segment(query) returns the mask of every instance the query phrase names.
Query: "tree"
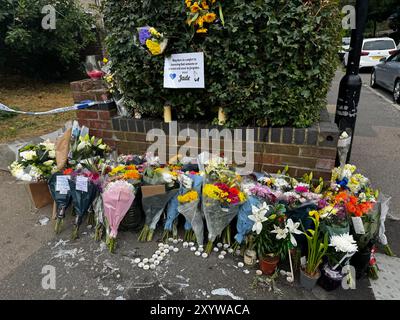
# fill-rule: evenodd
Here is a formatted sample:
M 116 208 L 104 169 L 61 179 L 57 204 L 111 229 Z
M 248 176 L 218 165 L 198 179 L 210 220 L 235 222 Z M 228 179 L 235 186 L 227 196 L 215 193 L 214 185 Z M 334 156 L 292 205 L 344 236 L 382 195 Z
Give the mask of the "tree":
M 86 14 L 76 1 L 66 0 L 1 0 L 0 5 L 0 67 L 3 71 L 6 67 L 10 71 L 18 71 L 24 74 L 46 77 L 60 77 L 66 72 L 77 66 L 80 58 L 79 52 L 95 39 L 95 35 L 92 29 L 94 22 L 91 16 Z M 42 14 L 42 8 L 47 5 L 52 5 L 56 11 L 56 22 L 55 29 L 43 29 L 42 21 L 46 14 Z

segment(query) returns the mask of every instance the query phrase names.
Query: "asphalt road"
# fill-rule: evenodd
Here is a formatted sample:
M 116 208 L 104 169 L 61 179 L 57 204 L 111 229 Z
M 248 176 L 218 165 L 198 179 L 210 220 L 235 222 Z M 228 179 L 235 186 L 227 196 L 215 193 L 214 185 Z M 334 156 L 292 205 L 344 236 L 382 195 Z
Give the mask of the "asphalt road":
M 224 260 L 219 260 L 215 253 L 207 259 L 200 258 L 178 244 L 180 252 L 168 254 L 161 264 L 154 270 L 146 271 L 135 266 L 134 259 L 148 257 L 157 249 L 157 244 L 160 234 L 156 234 L 154 242 L 142 244 L 137 241 L 137 234 L 129 232 L 120 233 L 117 252 L 113 255 L 108 252 L 103 245 L 93 240 L 93 231 L 84 225 L 81 231 L 81 238 L 76 241 L 69 241 L 72 221 L 70 215 L 65 224 L 65 231 L 59 236 L 53 236 L 52 221 L 42 227 L 37 221 L 42 217 L 51 215 L 51 207 L 38 211 L 31 208 L 23 185 L 16 183 L 8 174 L 0 173 L 0 299 L 194 299 L 198 300 L 219 299 L 345 299 L 375 299 L 367 279 L 357 282 L 357 290 L 346 291 L 341 289 L 329 293 L 318 287 L 311 292 L 304 291 L 297 283 L 289 285 L 284 276 L 280 276 L 272 286 L 264 284 L 255 285 L 255 269 L 248 268 L 248 275 L 238 266 L 239 258 L 228 254 Z M 352 157 L 352 161 L 373 181 L 374 185 L 392 197 L 392 210 L 394 215 L 399 216 L 400 204 L 399 172 L 400 148 L 400 113 L 390 101 L 390 95 L 380 90 L 374 90 L 363 87 Z M 398 233 L 399 223 L 391 221 L 388 224 L 388 237 L 396 253 L 400 255 L 399 237 Z M 49 265 L 55 268 L 56 280 L 55 289 L 43 289 L 42 281 L 46 275 L 42 268 Z M 335 105 L 338 85 L 341 76 L 338 72 L 328 97 L 328 103 Z M 367 79 L 369 75 L 363 74 L 363 80 Z M 334 108 L 330 107 L 330 111 L 334 113 Z

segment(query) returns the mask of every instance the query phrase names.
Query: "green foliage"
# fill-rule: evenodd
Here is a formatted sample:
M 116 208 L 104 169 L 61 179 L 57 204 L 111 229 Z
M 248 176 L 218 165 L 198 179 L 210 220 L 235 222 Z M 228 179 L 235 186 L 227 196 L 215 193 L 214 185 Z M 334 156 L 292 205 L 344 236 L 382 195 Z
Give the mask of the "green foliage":
M 96 39 L 92 29 L 93 19 L 90 15 L 86 14 L 76 1 L 66 0 L 2 0 L 0 4 L 0 69 L 6 68 L 10 70 L 17 70 L 25 74 L 47 77 L 55 77 L 62 76 L 65 71 L 76 67 L 79 62 L 81 50 Z M 53 5 L 56 10 L 56 30 L 46 30 L 42 28 L 42 19 L 47 15 L 40 12 L 45 5 Z
M 222 106 L 228 116 L 227 126 L 260 125 L 267 123 L 274 126 L 292 125 L 298 127 L 306 127 L 318 120 L 320 110 L 326 103 L 325 98 L 337 64 L 337 54 L 340 43 L 340 14 L 338 1 L 266 0 L 237 0 L 223 1 L 224 27 L 221 22 L 212 25 L 207 35 L 194 35 L 185 23 L 184 1 L 168 1 L 161 4 L 157 1 L 145 0 L 122 1 L 110 0 L 105 3 L 104 13 L 109 34 L 107 44 L 118 83 L 130 106 L 136 108 L 146 116 L 161 117 L 165 101 L 170 101 L 179 118 L 213 120 L 217 115 L 217 108 Z M 165 54 L 202 51 L 205 55 L 206 90 L 163 89 L 164 56 L 151 56 L 138 45 L 136 27 L 153 26 L 171 40 Z

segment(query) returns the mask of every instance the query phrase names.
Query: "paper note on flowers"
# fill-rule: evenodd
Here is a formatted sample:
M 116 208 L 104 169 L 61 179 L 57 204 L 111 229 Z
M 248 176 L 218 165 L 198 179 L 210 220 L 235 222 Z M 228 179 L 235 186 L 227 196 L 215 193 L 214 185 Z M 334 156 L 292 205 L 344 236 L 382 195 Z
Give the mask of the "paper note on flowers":
M 55 190 L 63 194 L 67 194 L 65 193 L 70 190 L 69 184 L 68 181 L 70 177 L 69 175 L 60 175 L 56 177 L 56 186 Z
M 77 191 L 88 192 L 88 178 L 83 176 L 77 176 L 76 183 L 76 189 Z
M 197 52 L 195 53 L 191 53 L 173 54 L 170 56 L 165 58 L 164 73 L 164 88 L 205 88 L 204 67 L 204 56 L 203 52 Z

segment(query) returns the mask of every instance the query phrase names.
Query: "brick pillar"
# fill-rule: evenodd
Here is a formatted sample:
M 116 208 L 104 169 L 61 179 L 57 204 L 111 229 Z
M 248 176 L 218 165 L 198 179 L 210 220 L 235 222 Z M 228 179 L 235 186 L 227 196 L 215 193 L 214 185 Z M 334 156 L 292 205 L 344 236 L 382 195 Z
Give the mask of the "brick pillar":
M 83 125 L 89 128 L 90 134 L 103 139 L 110 147 L 115 148 L 116 144 L 111 120 L 117 113 L 115 102 L 109 102 L 111 103 L 96 105 L 89 108 L 77 111 L 77 119 L 80 125 Z M 71 82 L 71 87 L 73 98 L 75 103 L 79 103 L 85 100 L 104 101 L 111 99 L 111 97 L 107 89 L 102 80 L 98 80 L 84 79 L 86 80 Z

